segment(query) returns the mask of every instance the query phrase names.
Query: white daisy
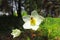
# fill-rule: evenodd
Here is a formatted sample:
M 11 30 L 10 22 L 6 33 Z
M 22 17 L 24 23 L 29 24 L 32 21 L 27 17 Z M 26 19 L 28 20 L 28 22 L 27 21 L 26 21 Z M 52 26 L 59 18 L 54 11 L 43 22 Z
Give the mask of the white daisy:
M 44 18 L 42 16 L 38 15 L 37 11 L 35 10 L 31 12 L 31 15 L 24 16 L 22 17 L 24 22 L 25 22 L 23 26 L 24 29 L 31 29 L 36 31 L 39 27 L 39 26 L 43 20 Z
M 21 33 L 22 32 L 18 29 L 13 29 L 15 30 L 12 30 L 11 36 L 12 34 L 13 38 L 18 37 Z

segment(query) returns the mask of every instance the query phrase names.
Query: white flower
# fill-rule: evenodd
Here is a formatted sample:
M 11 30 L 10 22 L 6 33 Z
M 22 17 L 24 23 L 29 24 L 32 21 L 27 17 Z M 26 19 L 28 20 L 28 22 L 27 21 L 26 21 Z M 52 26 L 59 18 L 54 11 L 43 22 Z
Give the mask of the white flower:
M 31 29 L 36 31 L 39 27 L 39 26 L 43 20 L 44 18 L 42 16 L 38 15 L 37 10 L 36 12 L 35 10 L 31 12 L 31 15 L 24 16 L 22 17 L 24 22 L 25 22 L 23 26 L 24 29 Z
M 13 29 L 11 35 L 13 35 L 13 38 L 20 36 L 21 32 L 19 29 Z
M 8 13 L 4 14 L 7 16 L 10 14 Z

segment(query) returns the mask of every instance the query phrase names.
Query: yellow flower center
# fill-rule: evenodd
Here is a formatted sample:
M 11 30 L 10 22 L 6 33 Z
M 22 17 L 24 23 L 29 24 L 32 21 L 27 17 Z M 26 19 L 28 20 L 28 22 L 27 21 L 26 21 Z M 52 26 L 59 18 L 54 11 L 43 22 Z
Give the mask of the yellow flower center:
M 32 26 L 36 25 L 36 19 L 32 17 L 31 16 L 30 23 Z

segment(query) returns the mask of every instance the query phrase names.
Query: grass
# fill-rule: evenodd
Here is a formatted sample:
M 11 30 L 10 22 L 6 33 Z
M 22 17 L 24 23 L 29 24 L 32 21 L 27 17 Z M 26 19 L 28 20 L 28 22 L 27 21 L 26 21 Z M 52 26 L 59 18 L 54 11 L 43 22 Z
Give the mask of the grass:
M 40 28 L 38 30 L 42 30 L 43 32 L 42 31 L 44 37 L 44 35 L 46 36 L 47 34 L 49 40 L 53 39 L 53 40 L 55 40 L 55 37 L 58 37 L 59 36 L 60 37 L 60 18 L 50 18 L 50 17 L 45 18 L 45 20 L 42 22 L 42 24 L 40 25 Z M 57 39 L 57 38 L 56 39 Z

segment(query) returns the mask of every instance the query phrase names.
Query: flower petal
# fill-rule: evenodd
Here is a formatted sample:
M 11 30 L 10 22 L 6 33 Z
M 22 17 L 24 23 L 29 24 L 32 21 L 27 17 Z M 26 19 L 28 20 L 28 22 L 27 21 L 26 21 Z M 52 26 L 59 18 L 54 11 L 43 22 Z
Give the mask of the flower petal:
M 39 17 L 38 12 L 35 10 L 31 12 L 31 16 L 35 17 Z
M 38 25 L 34 26 L 31 26 L 31 29 L 36 31 L 39 27 Z
M 38 25 L 42 23 L 42 22 L 45 18 L 41 16 L 40 15 L 38 19 L 37 17 L 37 23 Z M 40 22 L 40 23 L 39 24 L 39 22 Z
M 31 29 L 30 22 L 28 20 L 23 26 L 24 29 Z
M 44 17 L 40 15 L 39 18 L 40 19 L 43 21 L 45 18 Z
M 26 22 L 30 20 L 30 15 L 26 15 L 28 16 L 24 16 L 22 17 L 24 22 Z
M 35 10 L 31 12 L 31 16 L 32 16 L 38 19 L 42 19 L 43 20 L 45 18 L 40 15 L 39 16 L 38 12 Z
M 36 24 L 36 25 L 40 25 L 42 22 L 42 20 L 41 19 L 37 19 Z

